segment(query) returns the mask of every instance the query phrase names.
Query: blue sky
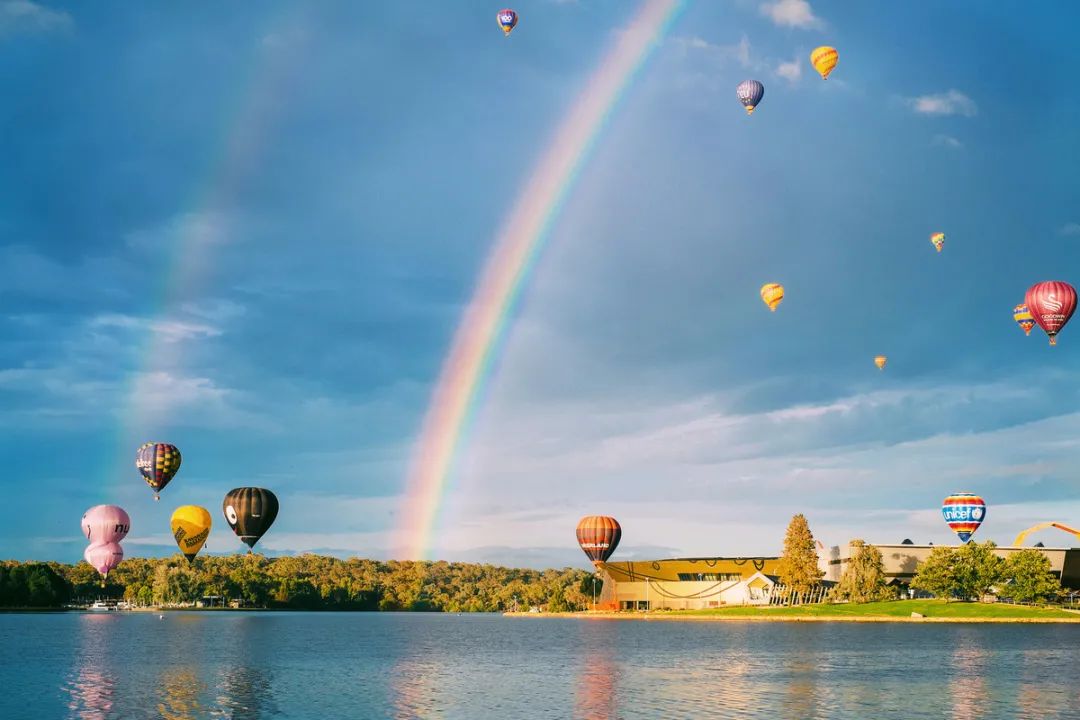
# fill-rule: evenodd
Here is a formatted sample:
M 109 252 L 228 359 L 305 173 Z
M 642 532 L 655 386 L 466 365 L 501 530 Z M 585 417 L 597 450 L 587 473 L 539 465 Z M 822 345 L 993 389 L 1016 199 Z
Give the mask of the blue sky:
M 1004 543 L 1038 520 L 1079 524 L 1080 336 L 1068 327 L 1054 349 L 1037 328 L 1025 339 L 1010 311 L 1036 280 L 1080 281 L 1080 198 L 1077 179 L 1080 47 L 1070 38 L 1076 12 L 1005 1 L 908 4 L 739 0 L 690 4 L 626 95 L 574 188 L 518 309 L 447 494 L 436 556 L 514 564 L 586 564 L 572 537 L 578 516 L 614 514 L 625 527 L 621 557 L 777 553 L 789 516 L 804 511 L 821 541 L 950 541 L 937 506 L 953 490 L 981 492 L 991 507 L 978 536 Z M 275 490 L 283 507 L 261 550 L 386 557 L 410 456 L 444 354 L 503 218 L 584 82 L 636 8 L 620 1 L 517 1 L 520 26 L 504 40 L 488 3 L 130 3 L 68 4 L 8 0 L 0 3 L 0 118 L 5 161 L 0 167 L 0 453 L 7 520 L 0 532 L 0 557 L 76 560 L 83 550 L 78 518 L 94 503 L 119 503 L 133 516 L 128 555 L 172 553 L 167 517 L 177 504 L 204 504 L 216 518 L 209 552 L 240 552 L 218 509 L 227 489 L 254 484 Z M 184 466 L 157 505 L 134 469 L 134 449 L 151 438 L 180 445 Z M 827 82 L 813 73 L 807 54 L 821 43 L 838 47 L 841 62 Z M 752 119 L 737 104 L 735 86 L 751 76 L 767 87 Z M 772 315 L 757 295 L 769 280 L 784 283 L 788 297 Z M 947 233 L 940 256 L 927 239 L 937 229 Z M 872 366 L 878 352 L 890 357 L 885 373 Z

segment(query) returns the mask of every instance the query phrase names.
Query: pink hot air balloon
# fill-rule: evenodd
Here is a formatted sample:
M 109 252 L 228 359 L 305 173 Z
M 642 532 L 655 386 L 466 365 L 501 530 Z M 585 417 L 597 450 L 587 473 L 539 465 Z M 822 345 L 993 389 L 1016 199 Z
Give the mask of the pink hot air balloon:
M 98 505 L 87 510 L 82 519 L 82 525 L 83 533 L 92 544 L 117 543 L 129 533 L 130 521 L 128 514 L 120 507 L 113 505 Z
M 1070 319 L 1077 307 L 1077 293 L 1075 288 L 1067 283 L 1059 281 L 1048 281 L 1035 284 L 1026 292 L 1025 303 L 1033 319 L 1049 336 L 1050 345 L 1056 345 L 1056 336 Z
M 106 579 L 110 571 L 119 565 L 124 556 L 121 546 L 115 542 L 108 543 L 95 543 L 88 546 L 84 552 L 84 559 Z

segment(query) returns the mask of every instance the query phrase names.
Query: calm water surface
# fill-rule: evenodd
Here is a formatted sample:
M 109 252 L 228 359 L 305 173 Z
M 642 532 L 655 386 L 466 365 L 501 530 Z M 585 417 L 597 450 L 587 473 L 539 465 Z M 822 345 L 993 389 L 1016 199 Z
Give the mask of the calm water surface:
M 948 625 L 729 623 L 504 618 L 492 615 L 177 612 L 164 614 L 3 614 L 0 623 L 0 718 L 169 718 L 529 718 L 943 718 L 963 720 L 998 718 L 1080 718 L 1080 627 L 1045 625 Z

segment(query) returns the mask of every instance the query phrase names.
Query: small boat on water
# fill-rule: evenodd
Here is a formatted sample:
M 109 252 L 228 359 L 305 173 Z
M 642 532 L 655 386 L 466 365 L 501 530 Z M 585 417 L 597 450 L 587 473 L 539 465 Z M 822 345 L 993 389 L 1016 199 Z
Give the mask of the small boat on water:
M 127 604 L 116 601 L 103 601 L 99 600 L 86 607 L 86 610 L 92 612 L 114 612 L 126 609 Z

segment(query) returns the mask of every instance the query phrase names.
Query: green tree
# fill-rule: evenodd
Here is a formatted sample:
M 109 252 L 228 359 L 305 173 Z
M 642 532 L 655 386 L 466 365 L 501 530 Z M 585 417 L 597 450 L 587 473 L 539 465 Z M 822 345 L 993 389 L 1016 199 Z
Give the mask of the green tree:
M 953 548 L 944 546 L 935 546 L 928 557 L 917 565 L 915 574 L 911 582 L 912 588 L 930 593 L 937 597 L 949 600 L 957 593 L 956 572 L 956 553 Z
M 784 541 L 784 550 L 778 566 L 778 574 L 782 582 L 792 593 L 806 593 L 819 584 L 824 573 L 820 568 L 814 540 L 805 517 L 800 513 L 791 518 Z
M 880 550 L 860 539 L 849 542 L 853 550 L 849 563 L 833 593 L 833 598 L 859 603 L 879 601 L 894 598 L 895 594 L 888 588 L 884 570 L 883 556 Z
M 1033 548 L 1028 548 L 1009 555 L 1005 565 L 1004 576 L 1011 580 L 1006 593 L 1015 601 L 1030 602 L 1057 594 L 1062 589 L 1059 579 L 1052 574 L 1050 560 L 1046 555 Z

